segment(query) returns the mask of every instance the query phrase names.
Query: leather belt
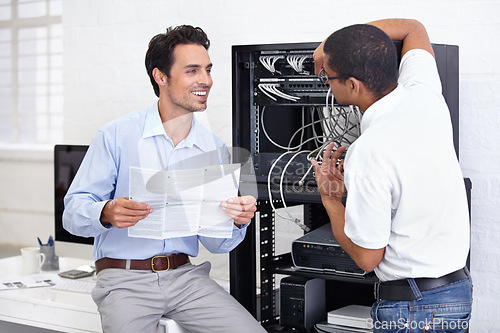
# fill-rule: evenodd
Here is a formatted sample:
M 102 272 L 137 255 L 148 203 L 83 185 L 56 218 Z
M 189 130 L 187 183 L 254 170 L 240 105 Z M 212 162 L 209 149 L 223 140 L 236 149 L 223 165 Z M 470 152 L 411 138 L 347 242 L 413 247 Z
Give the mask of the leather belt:
M 386 281 L 375 284 L 376 299 L 396 301 L 411 301 L 417 299 L 409 284 L 407 279 L 401 279 L 403 280 Z M 438 278 L 414 278 L 416 284 L 421 292 L 436 288 L 461 280 L 469 278 L 465 268 L 464 268 Z M 378 299 L 377 297 L 377 288 L 378 290 Z
M 132 260 L 122 259 L 116 259 L 104 257 L 95 262 L 96 269 L 96 273 L 104 269 L 113 268 L 137 270 L 148 270 L 153 272 L 166 271 L 170 269 L 174 269 L 189 262 L 189 256 L 183 253 L 175 253 L 177 254 L 165 255 L 158 255 L 151 258 L 140 260 L 130 259 Z M 129 260 L 129 265 L 126 264 Z

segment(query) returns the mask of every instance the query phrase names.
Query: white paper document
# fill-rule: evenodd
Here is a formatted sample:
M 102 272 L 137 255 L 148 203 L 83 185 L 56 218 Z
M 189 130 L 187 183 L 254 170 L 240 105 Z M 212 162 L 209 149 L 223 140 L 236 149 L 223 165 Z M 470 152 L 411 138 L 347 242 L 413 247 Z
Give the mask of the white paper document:
M 227 238 L 232 237 L 233 221 L 224 211 L 219 208 L 220 203 L 238 195 L 238 189 L 240 174 L 240 164 L 227 164 L 210 166 L 196 169 L 162 171 L 130 167 L 129 199 L 133 201 L 147 203 L 152 207 L 153 212 L 134 226 L 128 229 L 128 236 L 133 237 L 160 239 L 197 235 L 218 238 Z
M 5 290 L 20 289 L 42 287 L 50 287 L 55 285 L 57 280 L 57 275 L 53 274 L 32 274 L 34 275 L 12 277 L 8 278 L 4 278 L 0 280 L 0 290 Z

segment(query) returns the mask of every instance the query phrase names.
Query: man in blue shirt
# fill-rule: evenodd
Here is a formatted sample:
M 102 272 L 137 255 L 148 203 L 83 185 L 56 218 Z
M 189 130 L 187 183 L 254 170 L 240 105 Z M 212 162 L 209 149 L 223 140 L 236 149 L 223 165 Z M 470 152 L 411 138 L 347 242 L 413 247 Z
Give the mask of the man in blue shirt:
M 212 253 L 225 253 L 236 247 L 244 238 L 247 225 L 254 216 L 256 199 L 252 196 L 233 197 L 221 203 L 220 207 L 234 222 L 232 237 L 227 239 L 195 236 L 161 239 L 128 237 L 128 228 L 145 218 L 153 211 L 150 204 L 129 200 L 129 168 L 134 167 L 158 170 L 192 169 L 206 166 L 230 163 L 229 152 L 224 143 L 200 124 L 193 116 L 194 112 L 205 110 L 212 81 L 211 74 L 212 64 L 207 51 L 210 43 L 203 29 L 180 25 L 152 38 L 146 56 L 146 69 L 159 101 L 146 110 L 129 114 L 105 125 L 95 136 L 75 178 L 65 198 L 64 225 L 72 234 L 94 238 L 94 256 L 96 260 L 97 284 L 92 294 L 100 313 L 104 332 L 158 332 L 160 317 L 165 316 L 173 319 L 190 332 L 265 332 L 256 320 L 233 298 L 209 277 L 210 263 L 194 266 L 189 263 L 189 256 L 197 256 L 200 242 Z

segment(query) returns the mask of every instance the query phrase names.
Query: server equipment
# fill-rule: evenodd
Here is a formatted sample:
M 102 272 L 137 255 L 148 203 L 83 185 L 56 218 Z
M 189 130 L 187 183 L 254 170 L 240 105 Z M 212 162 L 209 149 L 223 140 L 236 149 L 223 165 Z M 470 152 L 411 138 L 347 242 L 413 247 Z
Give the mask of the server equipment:
M 331 142 L 348 147 L 360 134 L 360 122 L 363 114 L 355 107 L 338 105 L 331 93 L 328 85 L 323 84 L 314 73 L 313 52 L 320 43 L 292 43 L 290 44 L 273 44 L 232 46 L 233 93 L 233 146 L 246 149 L 254 164 L 254 171 L 258 186 L 259 199 L 270 200 L 273 210 L 279 206 L 285 209 L 281 217 L 296 223 L 307 232 L 310 228 L 305 223 L 287 210 L 287 202 L 309 202 L 320 203 L 319 195 L 309 159 L 314 158 L 320 161 L 325 147 Z M 458 156 L 458 46 L 433 44 L 437 64 L 443 88 L 443 94 L 450 110 L 454 133 L 455 148 Z M 400 55 L 402 43 L 395 40 L 396 49 Z
M 326 317 L 325 300 L 325 281 L 322 279 L 310 279 L 303 277 L 290 276 L 282 279 L 280 285 L 280 324 L 285 327 L 302 328 L 310 330 L 318 323 L 324 321 Z
M 338 244 L 333 235 L 330 224 L 328 223 L 314 230 L 299 238 L 292 243 L 292 257 L 294 265 L 299 268 L 307 269 L 329 273 L 335 273 L 351 275 L 366 275 L 365 271 L 358 267 L 354 261 L 349 256 Z

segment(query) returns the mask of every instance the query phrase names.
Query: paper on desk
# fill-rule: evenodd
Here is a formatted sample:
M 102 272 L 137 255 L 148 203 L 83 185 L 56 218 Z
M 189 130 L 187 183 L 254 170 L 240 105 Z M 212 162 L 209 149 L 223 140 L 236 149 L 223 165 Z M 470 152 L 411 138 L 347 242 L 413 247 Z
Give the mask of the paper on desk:
M 219 208 L 220 203 L 232 197 L 237 197 L 240 174 L 240 164 L 226 164 L 210 166 L 196 169 L 162 171 L 130 167 L 129 199 L 138 202 L 148 203 L 154 211 L 134 226 L 128 229 L 128 236 L 133 237 L 160 239 L 197 235 L 218 238 L 228 238 L 232 236 L 233 222 L 224 211 Z
M 4 278 L 0 280 L 0 290 L 5 290 L 20 289 L 40 287 L 48 287 L 56 285 L 56 274 L 35 274 L 33 275 Z

